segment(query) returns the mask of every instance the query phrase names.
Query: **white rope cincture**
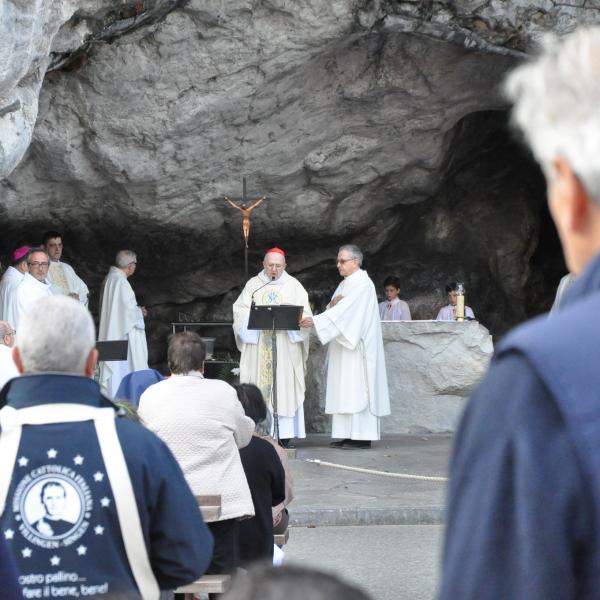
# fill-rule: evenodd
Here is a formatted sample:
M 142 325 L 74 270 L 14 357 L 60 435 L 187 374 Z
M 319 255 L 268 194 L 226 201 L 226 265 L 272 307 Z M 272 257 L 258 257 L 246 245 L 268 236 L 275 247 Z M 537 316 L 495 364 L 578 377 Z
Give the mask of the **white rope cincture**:
M 357 472 L 397 478 L 414 480 L 438 482 L 447 482 L 448 478 L 444 477 L 428 476 L 399 473 L 389 472 L 357 467 L 355 467 L 328 462 L 317 459 L 303 459 L 304 461 L 322 466 Z

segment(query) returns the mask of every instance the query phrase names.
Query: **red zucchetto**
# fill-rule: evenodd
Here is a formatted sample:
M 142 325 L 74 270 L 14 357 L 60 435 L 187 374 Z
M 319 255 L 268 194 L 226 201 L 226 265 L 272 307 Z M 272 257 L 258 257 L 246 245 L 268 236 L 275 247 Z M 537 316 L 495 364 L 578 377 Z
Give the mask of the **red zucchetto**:
M 281 255 L 285 257 L 285 252 L 279 248 L 278 247 L 274 247 L 266 251 L 266 254 L 272 253 L 276 253 Z

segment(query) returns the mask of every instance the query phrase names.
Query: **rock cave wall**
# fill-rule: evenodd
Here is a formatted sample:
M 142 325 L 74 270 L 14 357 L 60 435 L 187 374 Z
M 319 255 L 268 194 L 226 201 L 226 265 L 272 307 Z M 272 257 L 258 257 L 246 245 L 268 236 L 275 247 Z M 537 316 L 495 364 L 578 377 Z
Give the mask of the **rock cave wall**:
M 454 1 L 282 0 L 212 1 L 188 0 L 30 2 L 11 0 L 0 21 L 6 40 L 0 84 L 0 213 L 4 227 L 0 253 L 5 255 L 20 242 L 36 242 L 49 227 L 65 232 L 65 257 L 92 288 L 92 309 L 96 309 L 99 286 L 117 250 L 126 246 L 138 251 L 140 267 L 131 283 L 151 312 L 147 322 L 152 362 L 163 362 L 169 323 L 182 314 L 197 320 L 227 320 L 244 278 L 239 214 L 225 204 L 223 195 L 239 196 L 242 177 L 248 177 L 249 191 L 267 195 L 268 201 L 252 214 L 250 261 L 257 271 L 264 249 L 276 243 L 287 249 L 289 270 L 304 282 L 317 309 L 323 306 L 339 279 L 333 261 L 338 245 L 355 242 L 366 251 L 365 266 L 378 284 L 390 272 L 399 275 L 415 318 L 431 318 L 443 302 L 443 287 L 449 280 L 464 279 L 475 315 L 496 335 L 548 306 L 564 266 L 545 204 L 543 180 L 536 165 L 508 130 L 507 111 L 497 88 L 507 70 L 524 57 L 543 30 L 568 31 L 578 22 L 597 22 L 599 13 L 584 2 Z

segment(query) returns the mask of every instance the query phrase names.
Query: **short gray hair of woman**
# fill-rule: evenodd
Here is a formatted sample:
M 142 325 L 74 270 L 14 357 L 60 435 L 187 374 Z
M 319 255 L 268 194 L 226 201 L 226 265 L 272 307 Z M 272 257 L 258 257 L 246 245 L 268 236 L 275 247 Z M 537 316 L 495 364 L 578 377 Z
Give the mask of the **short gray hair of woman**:
M 600 27 L 580 27 L 573 33 L 560 39 L 553 35 L 547 35 L 543 40 L 542 52 L 531 61 L 517 68 L 507 77 L 504 88 L 505 94 L 514 104 L 512 115 L 513 121 L 523 132 L 548 181 L 552 181 L 554 174 L 553 161 L 559 155 L 563 157 L 580 179 L 590 197 L 600 204 L 600 109 Z
M 127 267 L 131 263 L 136 261 L 136 253 L 132 251 L 128 250 L 122 250 L 117 253 L 115 260 L 115 264 L 118 268 L 123 269 Z
M 49 372 L 70 373 L 84 375 L 86 362 L 95 346 L 95 330 L 93 320 L 89 312 L 76 300 L 67 296 L 52 296 L 38 300 L 28 307 L 19 321 L 16 344 L 26 373 L 42 373 Z
M 363 254 L 359 247 L 353 244 L 348 244 L 340 247 L 338 252 L 345 251 L 349 253 L 352 257 L 357 259 L 359 265 L 362 266 L 363 258 Z
M 168 351 L 167 355 L 169 368 L 172 374 L 185 375 L 193 371 L 199 371 L 203 369 L 203 365 L 206 353 L 204 344 L 201 338 L 196 332 L 186 331 L 172 335 L 169 340 Z

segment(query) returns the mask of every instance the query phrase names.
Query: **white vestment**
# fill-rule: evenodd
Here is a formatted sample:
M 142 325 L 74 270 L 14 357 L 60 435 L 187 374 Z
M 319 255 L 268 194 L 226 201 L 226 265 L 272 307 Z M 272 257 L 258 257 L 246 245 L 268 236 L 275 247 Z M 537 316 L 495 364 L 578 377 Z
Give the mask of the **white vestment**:
M 0 344 L 0 390 L 4 386 L 7 381 L 15 377 L 20 376 L 12 357 L 12 348 L 3 344 Z
M 240 382 L 256 384 L 261 390 L 269 409 L 273 413 L 272 398 L 272 386 L 273 382 L 272 363 L 271 331 L 247 330 L 251 304 L 253 299 L 257 305 L 282 304 L 303 306 L 303 318 L 312 315 L 306 291 L 299 281 L 285 272 L 273 282 L 263 271 L 249 280 L 233 306 L 233 327 L 238 348 L 241 352 L 240 369 Z M 280 331 L 276 332 L 277 346 L 277 406 L 279 433 L 280 438 L 305 437 L 304 413 L 303 406 L 305 391 L 305 377 L 309 335 L 308 329 L 297 331 Z
M 440 309 L 436 318 L 436 320 L 448 321 L 452 321 L 456 319 L 456 305 L 448 304 Z M 465 318 L 475 319 L 474 314 L 472 310 L 469 306 L 465 306 Z
M 71 266 L 64 262 L 51 260 L 47 278 L 50 283 L 61 292 L 67 295 L 73 293 L 78 294 L 80 303 L 87 308 L 88 302 L 89 289 L 82 279 L 77 276 L 74 270 Z
M 0 320 L 7 321 L 14 329 L 16 326 L 15 320 L 17 311 L 16 306 L 16 290 L 23 278 L 24 274 L 14 267 L 10 265 L 0 280 Z
M 128 340 L 128 356 L 126 361 L 101 361 L 100 366 L 100 385 L 103 393 L 114 399 L 122 378 L 128 373 L 148 368 L 148 354 L 143 313 L 137 303 L 134 291 L 129 283 L 125 274 L 121 269 L 113 266 L 102 284 L 98 341 L 107 341 Z
M 329 343 L 326 400 L 325 412 L 333 415 L 332 422 L 332 436 L 360 440 L 380 440 L 379 417 L 390 414 L 390 406 L 381 325 L 375 288 L 365 270 L 359 270 L 344 278 L 332 296 L 343 296 L 342 300 L 313 319 L 316 332 L 323 344 Z
M 18 328 L 18 323 L 27 308 L 41 298 L 53 296 L 52 286 L 46 281 L 42 282 L 33 277 L 30 273 L 26 273 L 16 289 L 16 310 L 13 316 L 15 323 L 10 323 L 16 331 Z

